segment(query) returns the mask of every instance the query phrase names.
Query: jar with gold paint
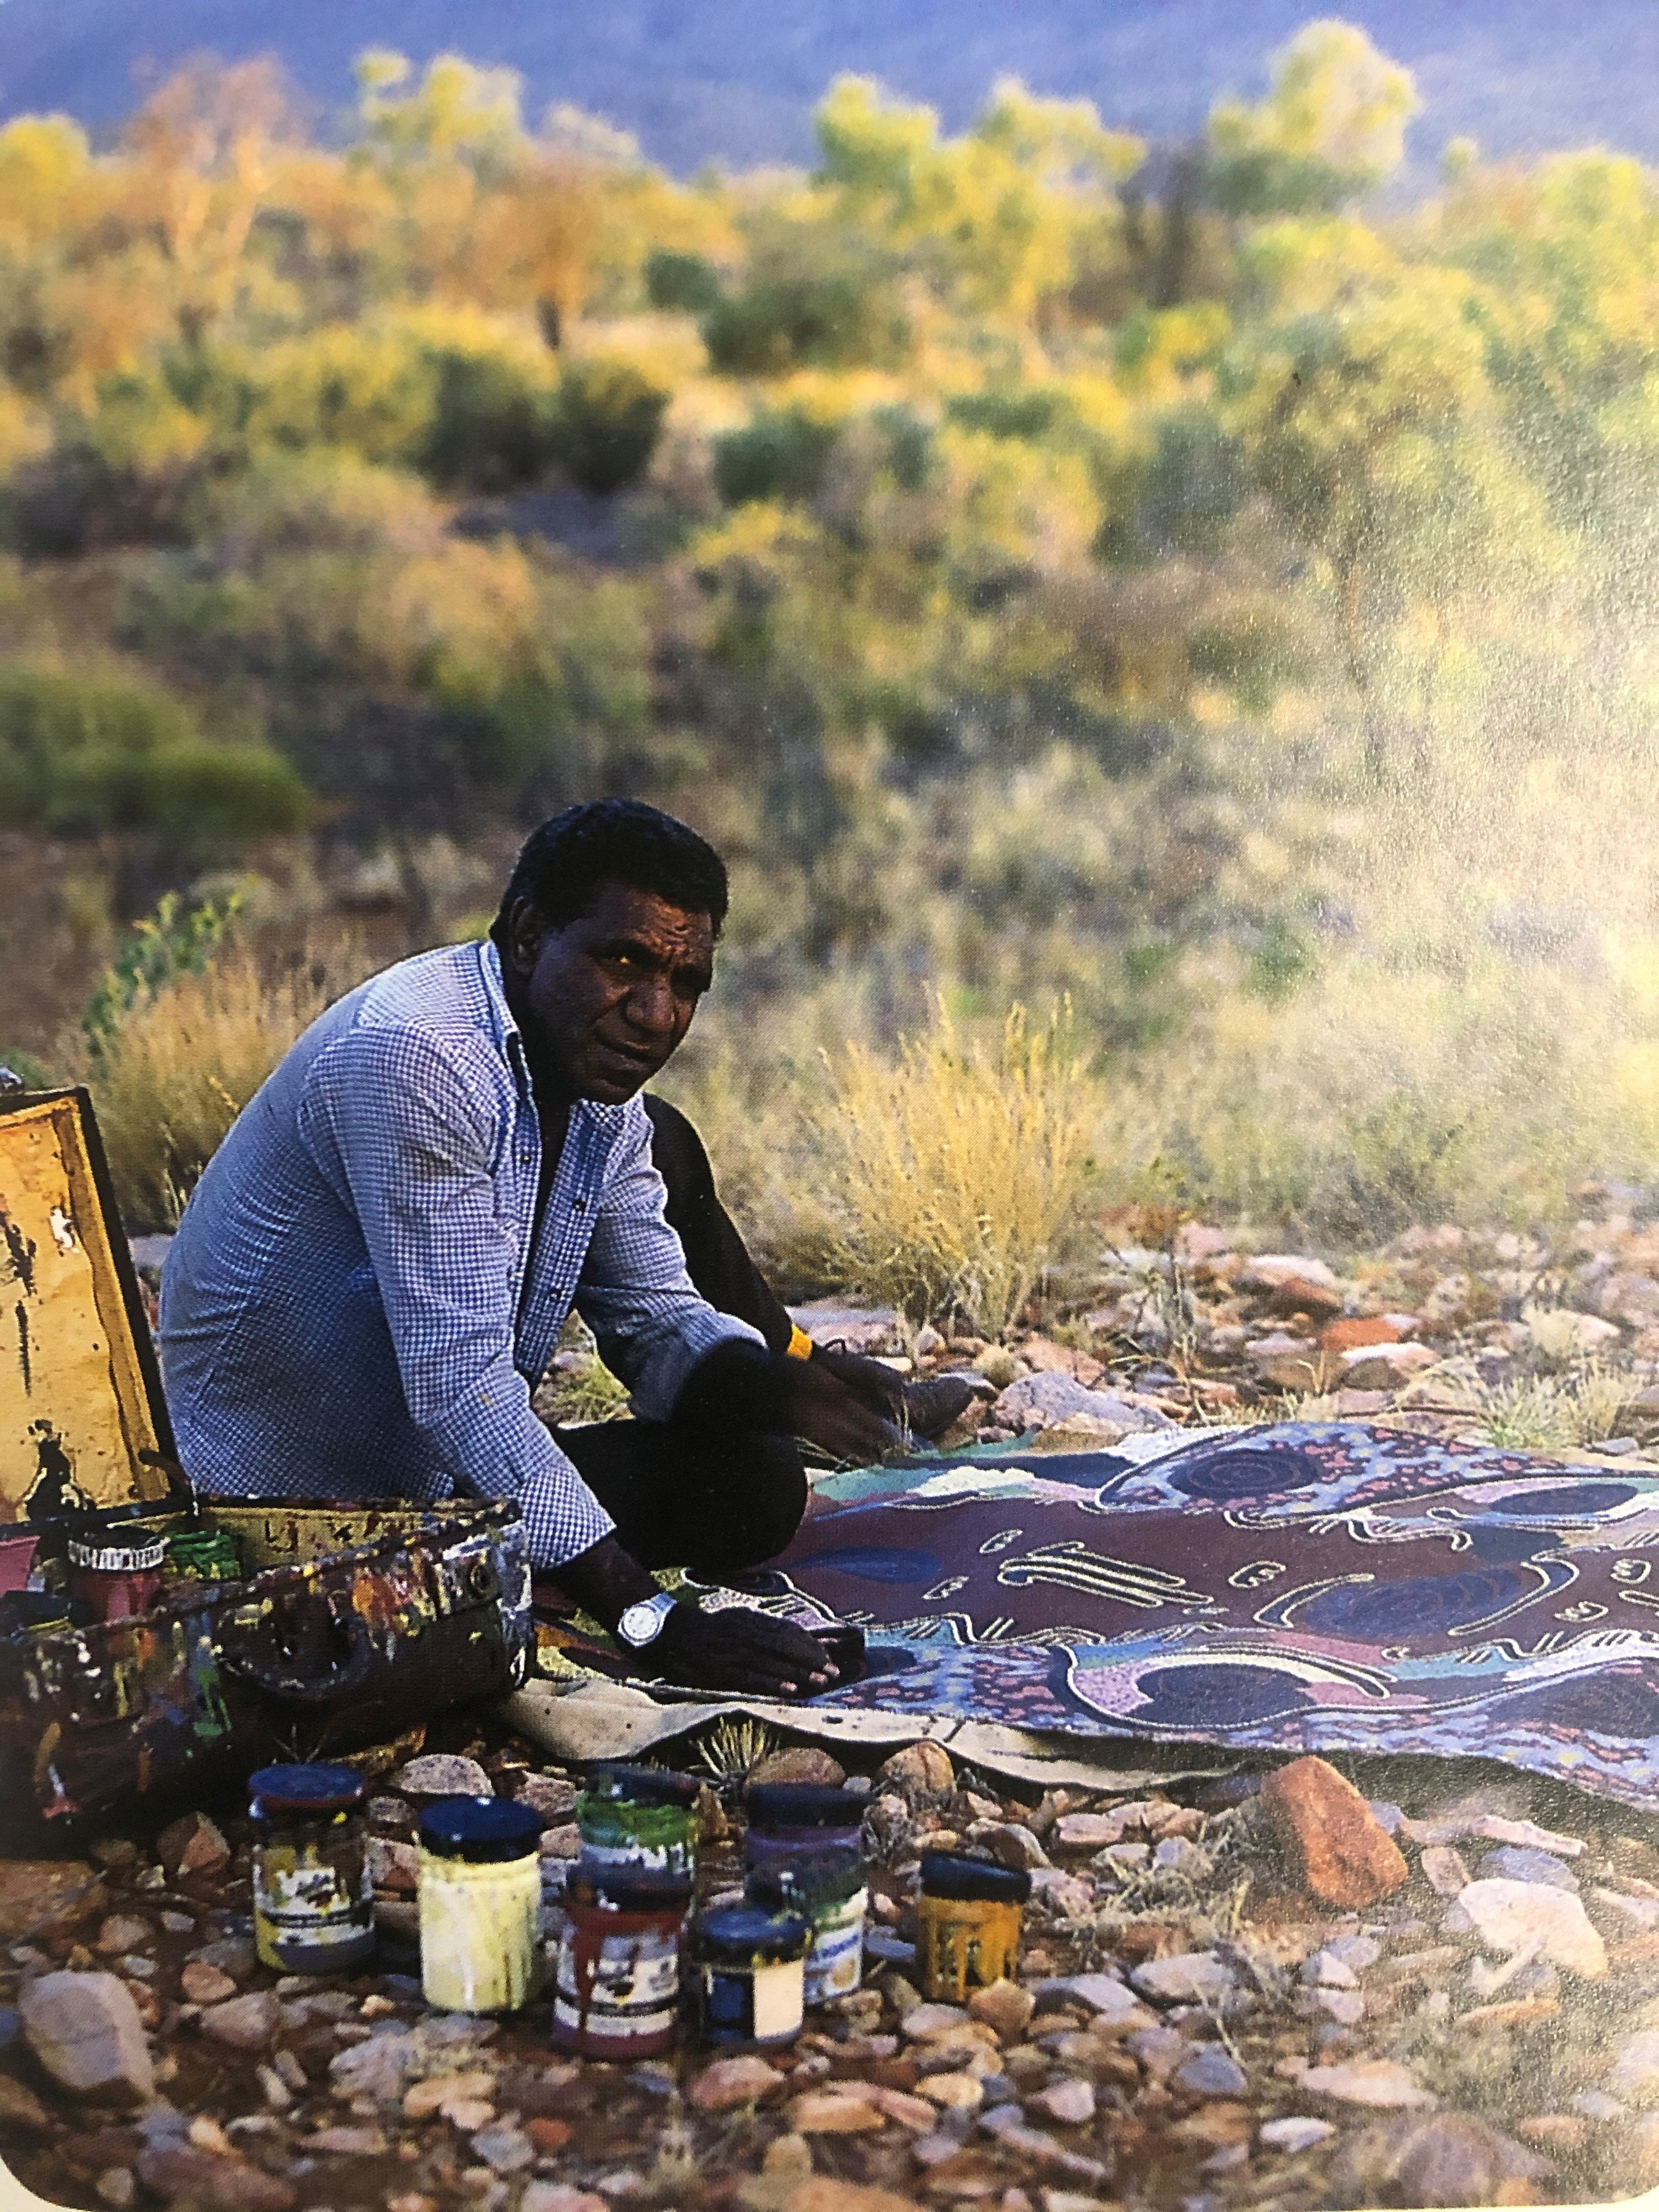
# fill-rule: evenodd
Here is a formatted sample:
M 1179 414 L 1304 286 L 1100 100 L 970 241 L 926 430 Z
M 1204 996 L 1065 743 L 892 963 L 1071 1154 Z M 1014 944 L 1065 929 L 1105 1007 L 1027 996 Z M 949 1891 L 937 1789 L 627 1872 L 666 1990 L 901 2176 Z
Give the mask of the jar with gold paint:
M 494 1796 L 456 1796 L 438 1801 L 421 1814 L 418 1833 L 418 1911 L 423 1994 L 428 2005 L 443 2009 L 482 2014 L 517 2010 L 535 1994 L 541 1883 L 538 1850 L 541 1820 L 533 1806 Z
M 924 1851 L 921 1863 L 921 1893 L 917 1903 L 917 1978 L 923 1995 L 930 2000 L 962 2002 L 972 1990 L 1015 1976 L 1024 1908 L 1031 1891 L 1028 1872 L 945 1851 Z

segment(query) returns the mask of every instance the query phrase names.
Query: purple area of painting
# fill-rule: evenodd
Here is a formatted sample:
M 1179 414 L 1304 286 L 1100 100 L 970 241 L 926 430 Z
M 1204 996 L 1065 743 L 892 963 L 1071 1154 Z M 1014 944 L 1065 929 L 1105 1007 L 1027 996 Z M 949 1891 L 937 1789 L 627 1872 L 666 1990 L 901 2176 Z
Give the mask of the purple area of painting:
M 1299 1425 L 1202 1441 L 1143 1467 L 1098 1454 L 1058 1460 L 945 1462 L 830 1486 L 763 1585 L 775 1599 L 861 1621 L 881 1655 L 878 1670 L 830 1702 L 902 1712 L 953 1713 L 1034 1730 L 1209 1741 L 1242 1747 L 1442 1753 L 1498 1758 L 1637 1802 L 1659 1790 L 1659 1479 L 1626 1478 L 1359 1424 Z M 927 1488 L 949 1465 L 981 1479 L 981 1491 Z

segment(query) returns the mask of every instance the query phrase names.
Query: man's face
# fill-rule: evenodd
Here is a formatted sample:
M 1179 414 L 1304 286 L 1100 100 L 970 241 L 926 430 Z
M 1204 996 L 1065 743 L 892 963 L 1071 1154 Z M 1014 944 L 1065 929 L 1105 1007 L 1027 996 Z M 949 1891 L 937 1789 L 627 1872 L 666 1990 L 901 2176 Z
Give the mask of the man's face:
M 659 1071 L 684 1036 L 700 1000 L 711 981 L 715 934 L 710 915 L 674 907 L 653 894 L 611 881 L 599 887 L 587 914 L 557 929 L 544 927 L 529 905 L 521 903 L 512 917 L 507 951 L 520 1018 L 538 1079 L 551 1081 L 565 1096 L 613 1104 L 627 1100 Z

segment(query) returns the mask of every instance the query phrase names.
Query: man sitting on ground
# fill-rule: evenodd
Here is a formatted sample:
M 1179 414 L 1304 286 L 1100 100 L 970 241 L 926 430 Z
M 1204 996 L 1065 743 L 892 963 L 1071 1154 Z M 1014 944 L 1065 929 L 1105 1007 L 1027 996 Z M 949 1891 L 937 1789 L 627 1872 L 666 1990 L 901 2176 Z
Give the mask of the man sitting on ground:
M 204 1494 L 429 1500 L 457 1493 L 519 1503 L 536 1566 L 671 1680 L 760 1693 L 813 1693 L 838 1679 L 823 1644 L 797 1628 L 743 1608 L 704 1614 L 662 1596 L 647 1569 L 676 1564 L 710 1581 L 760 1565 L 788 1545 L 805 1506 L 801 1436 L 842 1458 L 872 1461 L 898 1443 L 896 1385 L 872 1364 L 789 1356 L 768 1346 L 781 1313 L 722 1212 L 696 1133 L 666 1109 L 659 1142 L 679 1188 L 665 1193 L 641 1090 L 681 1042 L 706 989 L 728 897 L 724 865 L 695 832 L 642 804 L 611 800 L 570 809 L 542 825 L 523 848 L 489 940 L 428 951 L 370 979 L 314 1023 L 244 1110 L 206 1170 L 186 1210 L 164 1270 L 160 1325 L 164 1380 L 183 1465 Z M 574 1304 L 632 1394 L 639 1419 L 551 1433 L 532 1412 L 531 1396 Z M 669 1215 L 678 1211 L 708 1275 L 726 1282 L 761 1326 L 700 1296 Z

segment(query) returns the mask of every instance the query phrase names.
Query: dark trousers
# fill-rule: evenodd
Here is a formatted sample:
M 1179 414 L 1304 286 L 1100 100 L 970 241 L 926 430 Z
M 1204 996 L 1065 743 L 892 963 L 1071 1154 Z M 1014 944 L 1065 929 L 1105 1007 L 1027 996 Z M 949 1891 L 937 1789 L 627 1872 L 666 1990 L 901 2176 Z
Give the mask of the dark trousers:
M 760 1565 L 786 1549 L 805 1512 L 808 1486 L 794 1438 L 747 1428 L 736 1407 L 731 1433 L 714 1449 L 669 1422 L 616 1422 L 557 1431 L 559 1443 L 614 1521 L 623 1547 L 647 1567 L 683 1565 L 701 1579 L 717 1579 Z M 692 1281 L 708 1303 L 755 1326 L 775 1352 L 788 1346 L 793 1326 L 784 1308 L 765 1283 L 716 1194 L 711 1165 L 698 1135 L 684 1114 L 649 1096 L 644 1101 L 652 1122 L 653 1161 L 666 1186 L 666 1218 L 681 1240 Z

